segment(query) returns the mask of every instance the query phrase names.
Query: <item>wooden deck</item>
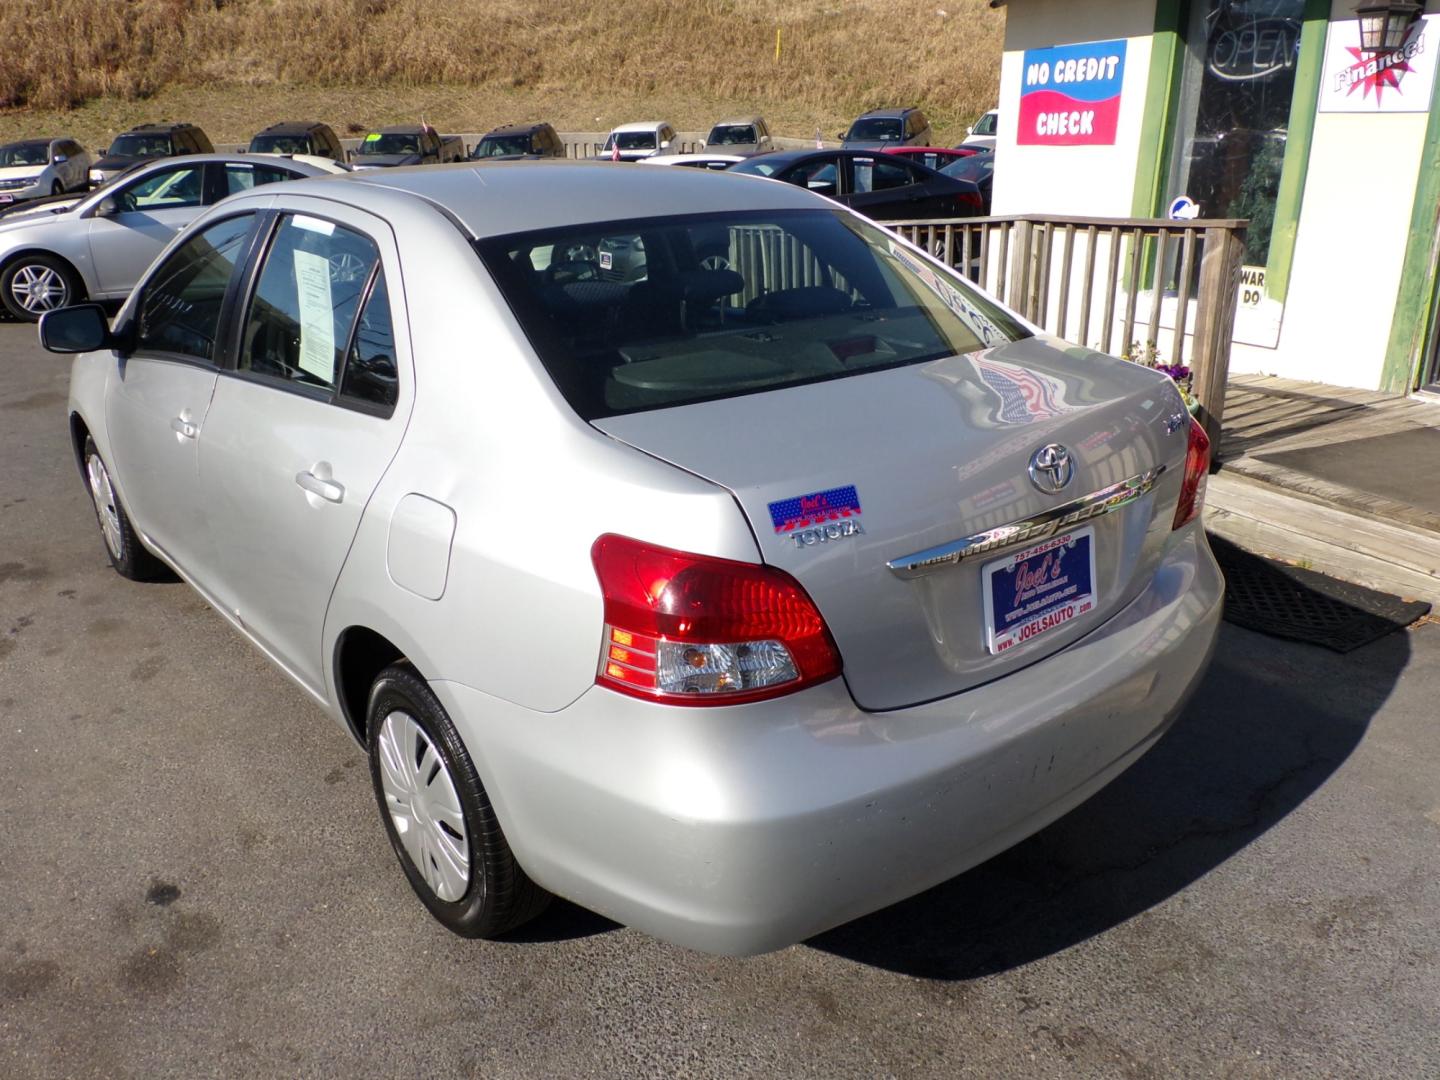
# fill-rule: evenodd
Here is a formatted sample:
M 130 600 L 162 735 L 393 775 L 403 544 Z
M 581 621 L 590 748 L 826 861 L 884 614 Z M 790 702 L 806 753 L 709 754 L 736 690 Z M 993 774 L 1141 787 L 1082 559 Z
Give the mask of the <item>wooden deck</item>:
M 1244 375 L 1229 379 L 1220 458 L 1223 470 L 1391 522 L 1440 533 L 1440 515 L 1259 459 L 1259 455 L 1370 438 L 1425 427 L 1440 429 L 1440 401 L 1407 397 L 1264 376 Z
M 1228 382 L 1219 471 L 1209 479 L 1205 525 L 1212 531 L 1250 550 L 1285 559 L 1389 593 L 1428 600 L 1440 607 L 1440 515 L 1259 459 L 1257 455 L 1368 438 L 1424 427 L 1440 429 L 1440 402 L 1270 377 L 1233 375 Z

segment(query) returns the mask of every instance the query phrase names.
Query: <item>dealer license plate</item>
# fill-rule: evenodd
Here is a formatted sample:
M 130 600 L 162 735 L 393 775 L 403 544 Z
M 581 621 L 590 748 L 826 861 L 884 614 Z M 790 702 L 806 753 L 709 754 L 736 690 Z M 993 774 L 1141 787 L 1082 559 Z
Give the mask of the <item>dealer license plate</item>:
M 1094 533 L 1092 528 L 1063 533 L 982 567 L 984 592 L 986 645 L 992 655 L 1034 640 L 1076 620 L 1096 608 Z

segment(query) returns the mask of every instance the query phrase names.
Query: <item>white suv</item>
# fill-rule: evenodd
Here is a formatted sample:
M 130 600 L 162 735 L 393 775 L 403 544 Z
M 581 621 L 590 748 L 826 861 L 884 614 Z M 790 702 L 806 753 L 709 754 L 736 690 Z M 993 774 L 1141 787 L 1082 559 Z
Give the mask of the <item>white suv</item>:
M 0 146 L 0 207 L 24 200 L 39 198 L 87 189 L 91 154 L 70 138 L 46 138 L 19 141 Z

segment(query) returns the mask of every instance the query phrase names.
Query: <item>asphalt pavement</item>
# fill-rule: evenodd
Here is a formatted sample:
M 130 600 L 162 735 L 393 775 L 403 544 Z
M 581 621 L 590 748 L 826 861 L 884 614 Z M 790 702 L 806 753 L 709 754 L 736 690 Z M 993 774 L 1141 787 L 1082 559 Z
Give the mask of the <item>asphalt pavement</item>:
M 930 892 L 781 952 L 748 960 L 715 959 L 666 945 L 563 903 L 506 942 L 461 942 L 432 921 L 409 891 L 385 839 L 360 749 L 183 584 L 133 585 L 112 573 L 68 444 L 64 417 L 69 363 L 40 351 L 31 327 L 0 323 L 0 1077 L 231 1076 L 735 1077 L 1440 1076 L 1440 625 L 1423 625 L 1343 656 L 1226 627 L 1208 679 L 1165 741 L 1118 781 L 1042 834 Z

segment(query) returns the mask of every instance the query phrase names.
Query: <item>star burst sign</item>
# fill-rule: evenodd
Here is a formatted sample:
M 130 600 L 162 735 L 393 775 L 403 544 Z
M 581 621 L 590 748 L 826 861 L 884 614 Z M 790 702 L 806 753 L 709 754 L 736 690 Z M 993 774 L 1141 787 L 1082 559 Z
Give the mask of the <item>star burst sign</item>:
M 1367 99 L 1373 89 L 1378 104 L 1387 88 L 1399 93 L 1402 75 L 1414 70 L 1407 61 L 1419 53 L 1424 46 L 1420 38 L 1426 25 L 1418 20 L 1410 29 L 1402 46 L 1392 53 L 1369 57 L 1358 47 L 1346 46 L 1346 50 L 1355 60 L 1340 76 L 1348 83 L 1347 96 L 1353 95 L 1357 88 L 1363 88 L 1362 97 Z

